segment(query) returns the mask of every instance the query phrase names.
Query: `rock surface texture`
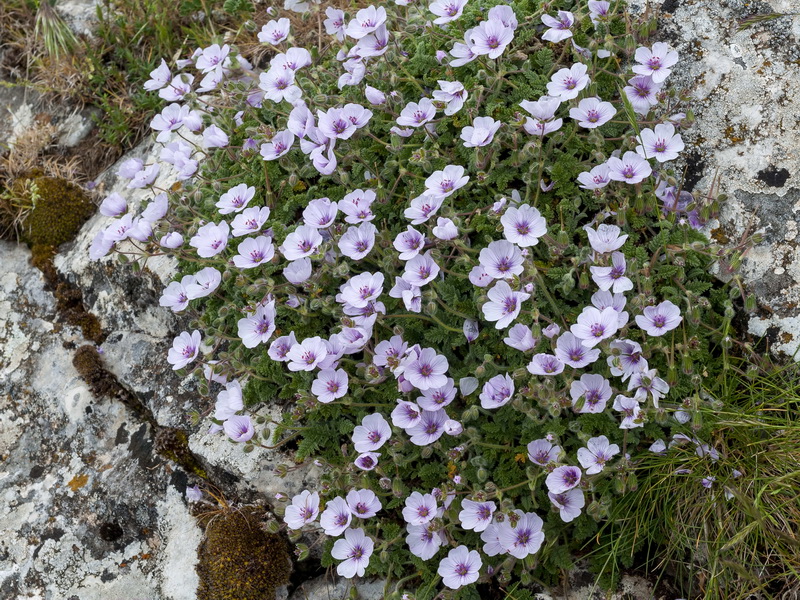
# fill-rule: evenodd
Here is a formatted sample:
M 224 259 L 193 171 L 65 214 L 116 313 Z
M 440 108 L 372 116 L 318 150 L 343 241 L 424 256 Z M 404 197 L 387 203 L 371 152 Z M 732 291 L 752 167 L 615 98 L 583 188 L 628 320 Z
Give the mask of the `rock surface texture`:
M 728 196 L 721 209 L 718 240 L 734 245 L 755 232 L 763 232 L 763 241 L 750 251 L 743 264 L 742 278 L 759 300 L 761 309 L 749 319 L 749 332 L 757 337 L 766 336 L 774 350 L 793 356 L 800 346 L 800 155 L 796 132 L 800 126 L 800 17 L 797 0 L 753 1 L 749 0 L 650 0 L 650 6 L 659 10 L 659 37 L 677 49 L 681 59 L 670 80 L 672 84 L 690 90 L 698 122 L 684 137 L 687 144 L 686 189 L 709 190 L 717 177 L 719 190 Z M 782 13 L 787 15 L 757 24 L 738 32 L 739 20 L 756 14 Z

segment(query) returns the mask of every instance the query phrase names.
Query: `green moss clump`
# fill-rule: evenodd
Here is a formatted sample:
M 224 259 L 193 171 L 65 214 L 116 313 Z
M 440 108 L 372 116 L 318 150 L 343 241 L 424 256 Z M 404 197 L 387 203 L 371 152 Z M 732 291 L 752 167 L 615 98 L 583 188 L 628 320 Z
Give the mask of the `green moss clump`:
M 184 468 L 188 472 L 194 474 L 203 479 L 208 479 L 208 476 L 198 460 L 189 448 L 188 433 L 184 430 L 176 428 L 161 427 L 156 434 L 154 445 L 159 455 L 172 461 Z
M 21 232 L 24 240 L 34 246 L 56 247 L 73 239 L 82 225 L 95 212 L 95 207 L 86 193 L 74 184 L 59 178 L 40 176 L 29 180 L 29 185 L 25 188 L 31 190 L 31 199 L 32 209 L 25 218 Z
M 208 520 L 205 537 L 199 549 L 199 558 L 196 568 L 200 581 L 197 596 L 198 600 L 261 600 L 274 598 L 276 588 L 288 582 L 291 566 L 285 542 L 279 535 L 267 533 L 261 529 L 259 522 L 259 511 L 251 507 L 236 511 L 225 509 Z

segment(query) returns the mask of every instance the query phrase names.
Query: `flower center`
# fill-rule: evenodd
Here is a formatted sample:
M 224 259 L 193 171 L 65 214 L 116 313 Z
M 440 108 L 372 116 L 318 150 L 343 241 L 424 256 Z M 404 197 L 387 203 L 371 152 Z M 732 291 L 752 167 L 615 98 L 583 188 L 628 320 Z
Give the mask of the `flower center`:
M 369 433 L 367 437 L 369 441 L 373 443 L 377 443 L 381 440 L 381 436 L 379 432 L 375 431 L 373 431 Z
M 599 338 L 603 336 L 605 332 L 605 327 L 601 324 L 593 324 L 590 329 L 592 336 Z

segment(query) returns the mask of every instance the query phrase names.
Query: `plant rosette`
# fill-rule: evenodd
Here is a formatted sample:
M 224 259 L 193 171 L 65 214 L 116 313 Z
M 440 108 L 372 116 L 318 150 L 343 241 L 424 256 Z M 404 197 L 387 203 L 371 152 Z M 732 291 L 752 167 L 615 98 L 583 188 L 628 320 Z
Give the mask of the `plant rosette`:
M 156 164 L 128 161 L 119 168 L 131 188 L 151 188 L 154 200 L 136 217 L 115 197 L 103 203 L 114 222 L 96 237 L 90 253 L 99 259 L 124 239 L 137 261 L 159 253 L 177 257 L 184 273 L 165 288 L 160 304 L 192 320 L 165 357 L 175 369 L 195 369 L 205 393 L 217 390 L 210 430 L 240 443 L 246 451 L 292 442 L 294 463 L 315 460 L 326 471 L 317 489 L 306 490 L 279 507 L 292 534 L 315 530 L 327 534 L 323 562 L 345 577 L 381 575 L 427 599 L 442 585 L 474 598 L 476 583 L 552 581 L 596 532 L 616 497 L 637 486 L 632 468 L 639 455 L 679 423 L 671 416 L 720 369 L 721 338 L 731 332 L 731 293 L 707 273 L 712 262 L 726 259 L 699 230 L 714 213 L 715 200 L 681 191 L 669 164 L 683 148 L 680 131 L 692 123 L 681 96 L 665 86 L 678 55 L 662 44 L 636 47 L 621 15 L 603 1 L 546 14 L 531 0 L 485 7 L 475 2 L 437 0 L 428 6 L 404 1 L 346 13 L 330 6 L 319 16 L 327 35 L 310 47 L 297 47 L 291 30 L 324 8 L 306 3 L 265 26 L 258 38 L 274 52 L 266 64 L 254 65 L 227 44 L 199 49 L 172 68 L 163 60 L 145 86 L 168 102 L 151 124 L 163 149 Z M 160 169 L 173 169 L 183 184 L 163 191 L 152 184 Z M 266 403 L 284 410 L 281 423 L 270 423 L 253 412 Z

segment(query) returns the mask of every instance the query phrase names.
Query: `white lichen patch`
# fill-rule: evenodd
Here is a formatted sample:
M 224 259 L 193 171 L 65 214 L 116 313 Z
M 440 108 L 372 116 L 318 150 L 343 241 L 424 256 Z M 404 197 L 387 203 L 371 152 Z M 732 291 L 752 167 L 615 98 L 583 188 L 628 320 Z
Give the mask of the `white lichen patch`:
M 157 507 L 160 516 L 159 523 L 159 532 L 162 541 L 161 554 L 161 597 L 167 600 L 194 600 L 199 578 L 195 570 L 195 566 L 198 560 L 197 551 L 203 536 L 195 518 L 191 516 L 182 497 L 174 488 L 169 488 L 165 499 L 158 502 Z

